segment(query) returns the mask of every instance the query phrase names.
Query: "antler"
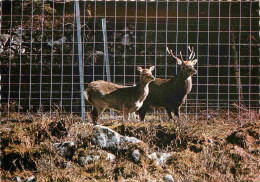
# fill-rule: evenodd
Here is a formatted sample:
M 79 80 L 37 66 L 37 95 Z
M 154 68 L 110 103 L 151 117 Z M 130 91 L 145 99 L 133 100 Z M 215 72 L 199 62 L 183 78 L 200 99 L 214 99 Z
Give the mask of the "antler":
M 193 60 L 195 56 L 194 48 L 193 46 L 191 50 L 190 46 L 188 46 L 188 48 L 191 53 L 189 57 L 189 60 Z
M 183 60 L 181 53 L 180 51 L 180 54 L 182 59 L 181 59 L 177 57 L 173 54 L 172 50 L 169 50 L 168 46 L 167 48 L 166 48 L 168 53 L 172 55 L 172 57 L 173 57 L 179 61 L 182 62 Z

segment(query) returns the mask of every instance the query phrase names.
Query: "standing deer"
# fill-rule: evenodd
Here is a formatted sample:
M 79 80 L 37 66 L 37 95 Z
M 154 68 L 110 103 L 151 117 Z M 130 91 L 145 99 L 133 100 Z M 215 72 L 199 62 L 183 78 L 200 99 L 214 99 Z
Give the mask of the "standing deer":
M 161 107 L 165 108 L 170 119 L 173 118 L 171 113 L 174 112 L 175 116 L 179 118 L 181 105 L 186 102 L 185 101 L 192 88 L 192 76 L 197 73 L 197 72 L 194 66 L 197 62 L 197 59 L 194 59 L 195 55 L 193 48 L 188 47 L 190 52 L 189 59 L 186 61 L 183 60 L 181 52 L 180 51 L 181 59 L 180 59 L 173 54 L 172 50 L 169 50 L 167 46 L 167 52 L 173 56 L 177 61 L 178 65 L 180 65 L 180 70 L 178 74 L 174 77 L 170 79 L 164 79 L 156 78 L 154 82 L 149 85 L 150 92 L 143 104 L 143 105 L 137 112 L 139 115 L 141 120 L 143 121 L 145 117 L 147 111 L 151 111 L 154 107 L 156 108 Z
M 94 124 L 98 124 L 97 123 L 98 118 L 102 112 L 106 109 L 112 109 L 123 113 L 123 120 L 127 118 L 128 114 L 137 111 L 141 107 L 149 92 L 149 83 L 155 79 L 152 73 L 154 69 L 154 65 L 148 69 L 142 69 L 141 67 L 137 67 L 137 69 L 140 73 L 140 80 L 137 85 L 132 87 L 128 87 L 100 80 L 91 82 L 88 87 L 84 92 L 85 97 L 88 102 L 93 105 L 93 109 L 91 113 L 91 117 Z

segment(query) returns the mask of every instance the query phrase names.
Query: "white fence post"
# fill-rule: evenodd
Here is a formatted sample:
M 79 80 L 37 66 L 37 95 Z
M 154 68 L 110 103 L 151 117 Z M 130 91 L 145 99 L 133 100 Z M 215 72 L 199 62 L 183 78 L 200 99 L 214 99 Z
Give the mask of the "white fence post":
M 80 16 L 79 1 L 75 1 L 76 5 L 76 13 L 77 31 L 78 49 L 79 67 L 80 81 L 80 85 L 81 103 L 81 116 L 83 121 L 85 121 L 85 103 L 83 91 L 84 91 L 84 80 L 82 58 L 82 48 L 81 35 Z

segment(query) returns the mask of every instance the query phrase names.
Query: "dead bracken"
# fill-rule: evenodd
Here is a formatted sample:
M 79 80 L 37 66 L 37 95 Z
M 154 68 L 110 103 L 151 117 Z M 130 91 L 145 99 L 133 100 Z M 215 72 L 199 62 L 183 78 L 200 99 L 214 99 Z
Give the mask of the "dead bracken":
M 257 113 L 254 117 L 244 117 L 242 126 L 237 122 L 236 118 L 226 121 L 226 117 L 212 117 L 212 122 L 203 117 L 196 121 L 193 117 L 181 118 L 187 120 L 181 124 L 158 121 L 154 118 L 150 117 L 151 122 L 144 123 L 138 122 L 126 122 L 122 128 L 121 120 L 110 120 L 99 125 L 93 126 L 89 117 L 84 124 L 78 116 L 55 114 L 51 116 L 30 115 L 30 120 L 27 115 L 7 119 L 3 118 L 1 128 L 1 175 L 3 181 L 10 181 L 18 179 L 24 181 L 33 176 L 38 181 L 120 181 L 125 180 L 130 181 L 134 180 L 141 181 L 162 181 L 168 179 L 176 181 L 259 181 L 259 171 L 260 153 L 259 148 L 260 124 Z M 25 122 L 27 118 L 31 122 Z

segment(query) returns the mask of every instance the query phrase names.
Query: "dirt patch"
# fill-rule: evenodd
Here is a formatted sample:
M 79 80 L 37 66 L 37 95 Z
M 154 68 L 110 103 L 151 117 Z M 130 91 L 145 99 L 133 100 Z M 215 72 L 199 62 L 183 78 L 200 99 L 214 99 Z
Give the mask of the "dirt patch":
M 59 121 L 55 121 L 50 123 L 49 125 L 49 129 L 52 135 L 57 137 L 58 138 L 64 138 L 66 135 L 67 137 L 68 131 L 65 120 L 61 120 Z
M 256 145 L 260 145 L 259 138 L 260 140 L 260 123 L 250 123 L 252 124 L 247 124 L 241 127 L 236 131 L 235 131 L 230 135 L 226 138 L 228 142 L 239 146 L 243 148 L 244 149 L 250 149 L 255 148 Z

